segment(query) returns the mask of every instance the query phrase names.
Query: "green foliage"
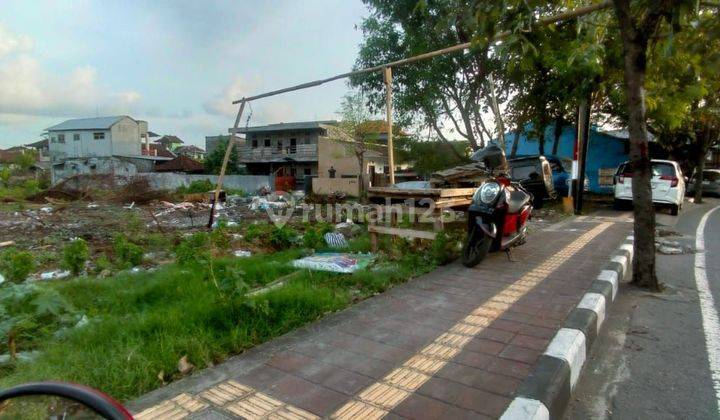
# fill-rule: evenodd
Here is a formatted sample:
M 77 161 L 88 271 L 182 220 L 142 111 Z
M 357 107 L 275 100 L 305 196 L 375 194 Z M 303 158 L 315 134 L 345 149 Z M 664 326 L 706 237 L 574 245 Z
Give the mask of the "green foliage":
M 248 226 L 245 237 L 248 241 L 255 242 L 265 246 L 274 248 L 276 250 L 283 250 L 291 247 L 295 242 L 298 232 L 289 225 L 277 226 L 273 224 L 263 223 L 258 223 Z
M 293 245 L 295 239 L 298 235 L 297 231 L 288 225 L 281 226 L 276 226 L 271 232 L 269 238 L 269 242 L 272 247 L 277 250 L 281 250 L 289 248 Z
M 406 162 L 411 164 L 413 168 L 420 176 L 429 177 L 432 173 L 470 162 L 467 157 L 470 150 L 470 144 L 465 141 L 442 142 L 437 140 L 429 141 L 422 141 L 412 138 L 399 139 L 397 148 L 399 149 L 397 154 L 399 162 Z
M 303 245 L 305 248 L 316 249 L 314 250 L 325 248 L 326 244 L 324 237 L 325 234 L 334 230 L 333 226 L 330 223 L 322 222 L 314 226 L 309 224 L 305 228 L 305 232 L 302 238 Z
M 220 220 L 217 227 L 210 233 L 210 240 L 213 246 L 217 249 L 223 251 L 230 249 L 232 240 L 232 238 L 229 232 L 225 220 Z
M 4 187 L 9 187 L 10 183 L 10 179 L 12 175 L 12 172 L 9 167 L 5 166 L 1 167 L 0 168 L 0 181 Z
M 59 328 L 71 325 L 78 321 L 73 308 L 64 297 L 55 290 L 32 283 L 23 284 L 12 284 L 0 286 L 0 354 L 9 352 L 12 358 L 16 352 L 31 349 L 34 344 L 41 339 L 47 337 Z
M 229 135 L 225 136 L 220 136 L 221 139 L 218 145 L 205 159 L 204 164 L 206 172 L 210 174 L 219 174 L 220 172 L 228 144 L 230 139 Z M 225 174 L 240 174 L 238 150 L 237 145 L 231 151 L 230 156 Z
M 451 234 L 446 231 L 443 231 L 438 233 L 435 240 L 431 242 L 429 253 L 430 257 L 435 264 L 440 265 L 444 265 L 449 263 L 458 257 L 460 241 L 457 234 Z
M 116 265 L 121 268 L 131 268 L 140 265 L 142 262 L 144 252 L 141 247 L 131 242 L 123 235 L 117 235 L 113 240 L 113 249 Z
M 214 190 L 215 187 L 209 180 L 205 179 L 203 180 L 197 180 L 193 181 L 187 186 L 183 185 L 177 189 L 177 192 L 181 194 L 192 194 L 208 192 Z
M 79 275 L 83 270 L 86 262 L 89 256 L 89 250 L 86 240 L 79 238 L 71 241 L 63 250 L 63 267 L 71 271 L 71 273 L 75 276 Z
M 25 171 L 29 169 L 37 162 L 38 156 L 38 152 L 34 150 L 24 150 L 23 152 L 18 154 L 15 159 L 15 163 L 19 168 L 20 170 Z
M 109 258 L 105 255 L 101 255 L 94 261 L 95 267 L 95 273 L 98 274 L 106 270 L 111 270 L 113 267 L 113 265 Z
M 207 233 L 199 232 L 183 239 L 175 249 L 176 261 L 182 266 L 201 265 L 205 265 L 210 261 L 211 255 L 209 244 L 209 239 Z
M 32 254 L 28 252 L 19 250 L 15 248 L 10 248 L 0 253 L 0 271 L 8 281 L 18 283 L 23 282 L 27 277 L 35 268 L 35 262 Z
M 484 140 L 491 134 L 482 124 L 481 113 L 489 105 L 490 89 L 485 82 L 488 73 L 498 66 L 498 61 L 487 43 L 476 42 L 471 54 L 450 54 L 416 62 L 393 73 L 394 93 L 393 103 L 400 126 L 415 123 L 433 130 L 438 138 L 446 140 L 449 131 L 453 138 L 461 138 L 469 142 L 474 149 L 482 145 Z M 504 2 L 475 2 L 443 0 L 430 2 L 366 0 L 370 12 L 361 25 L 363 39 L 356 63 L 356 68 L 372 67 L 396 60 L 470 41 L 478 26 L 497 22 L 496 14 L 504 8 Z M 385 88 L 382 71 L 351 77 L 352 86 L 359 86 L 366 95 L 374 110 L 382 110 L 385 106 Z M 487 32 L 493 31 L 491 27 L 482 29 Z

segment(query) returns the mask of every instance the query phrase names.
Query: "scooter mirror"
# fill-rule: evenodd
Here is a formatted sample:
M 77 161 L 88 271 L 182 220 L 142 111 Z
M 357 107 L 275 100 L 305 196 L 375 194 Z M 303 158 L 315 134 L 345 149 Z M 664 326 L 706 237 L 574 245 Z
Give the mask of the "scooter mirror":
M 52 382 L 26 384 L 5 390 L 0 392 L 0 420 L 19 419 L 28 419 L 49 420 L 62 419 L 93 420 L 97 419 L 124 420 L 132 419 L 131 414 L 117 402 L 108 396 L 96 390 L 81 385 Z

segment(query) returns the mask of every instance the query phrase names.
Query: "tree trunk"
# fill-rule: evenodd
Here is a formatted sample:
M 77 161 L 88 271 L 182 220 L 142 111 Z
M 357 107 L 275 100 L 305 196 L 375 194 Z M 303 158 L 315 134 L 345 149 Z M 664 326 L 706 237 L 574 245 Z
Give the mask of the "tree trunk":
M 545 130 L 542 130 L 538 139 L 538 149 L 539 155 L 544 155 L 545 153 Z
M 552 153 L 553 155 L 557 155 L 563 126 L 563 121 L 562 117 L 556 117 L 555 121 L 554 134 L 554 141 L 552 149 Z
M 702 194 L 703 172 L 705 168 L 705 164 L 708 146 L 709 144 L 710 131 L 708 127 L 706 127 L 700 141 L 697 158 L 696 172 L 694 178 L 694 186 L 695 190 L 694 195 L 694 202 L 698 204 L 702 203 Z
M 634 240 L 633 281 L 636 285 L 656 291 L 660 290 L 655 267 L 655 216 L 652 201 L 651 172 L 646 121 L 645 93 L 644 84 L 646 69 L 647 34 L 639 33 L 630 14 L 629 0 L 614 0 L 615 9 L 618 20 L 623 43 L 624 61 L 624 71 L 628 110 L 628 125 L 630 136 L 630 161 L 633 168 L 632 187 L 634 211 Z
M 515 132 L 512 146 L 510 156 L 511 158 L 515 158 L 517 154 L 518 144 L 519 144 L 520 132 L 520 128 L 518 127 Z

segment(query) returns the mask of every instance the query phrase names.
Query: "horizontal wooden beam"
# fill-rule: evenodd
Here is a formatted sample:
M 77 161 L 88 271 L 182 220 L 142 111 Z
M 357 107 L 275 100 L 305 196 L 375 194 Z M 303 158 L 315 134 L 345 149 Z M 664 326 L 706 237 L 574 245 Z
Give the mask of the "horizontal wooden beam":
M 243 101 L 250 101 L 317 86 L 333 81 L 357 75 L 382 71 L 388 67 L 396 67 L 435 57 L 468 49 L 473 45 L 470 41 L 452 46 L 418 55 L 386 63 L 371 67 L 348 72 L 325 78 L 313 81 L 244 98 L 239 100 L 233 101 L 233 104 L 237 104 Z M 538 26 L 545 26 L 562 21 L 576 18 L 611 6 L 613 1 L 607 0 L 602 2 L 572 10 L 538 20 Z M 503 39 L 510 35 L 511 31 L 502 31 L 490 38 L 489 42 L 495 42 Z
M 378 225 L 368 225 L 368 232 L 373 233 L 384 234 L 402 237 L 407 238 L 413 238 L 433 240 L 435 239 L 437 234 L 436 232 L 411 229 L 396 228 Z

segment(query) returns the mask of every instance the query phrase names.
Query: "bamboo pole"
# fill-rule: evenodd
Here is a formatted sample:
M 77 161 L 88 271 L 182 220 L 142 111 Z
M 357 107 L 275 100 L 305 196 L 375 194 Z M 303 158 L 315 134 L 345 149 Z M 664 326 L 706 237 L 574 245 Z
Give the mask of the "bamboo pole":
M 244 109 L 247 100 L 242 99 L 235 121 L 233 129 L 230 134 L 230 138 L 227 145 L 221 169 L 218 178 L 213 201 L 211 205 L 210 213 L 208 223 L 208 228 L 211 229 L 214 221 L 214 211 L 219 200 L 220 192 L 222 188 L 227 165 L 228 164 L 232 149 L 236 141 L 236 136 Z
M 392 108 L 393 104 L 392 99 L 392 67 L 385 67 L 383 70 L 384 80 L 386 88 L 386 108 L 387 130 L 387 143 L 388 155 L 389 177 L 390 186 L 395 184 L 394 154 L 393 139 L 393 125 Z
M 372 67 L 357 70 L 340 74 L 326 78 L 252 96 L 233 101 L 233 104 L 237 104 L 243 101 L 251 101 L 293 91 L 321 85 L 333 81 L 357 75 L 381 71 L 388 67 L 395 67 L 408 64 L 422 60 L 468 49 L 472 46 L 470 41 L 441 49 L 402 59 Z M 562 21 L 579 17 L 612 6 L 612 0 L 607 0 L 599 3 L 571 10 L 548 17 L 539 19 L 537 23 L 538 26 L 545 26 Z M 494 42 L 499 41 L 511 35 L 511 31 L 504 31 L 496 34 L 488 40 Z

